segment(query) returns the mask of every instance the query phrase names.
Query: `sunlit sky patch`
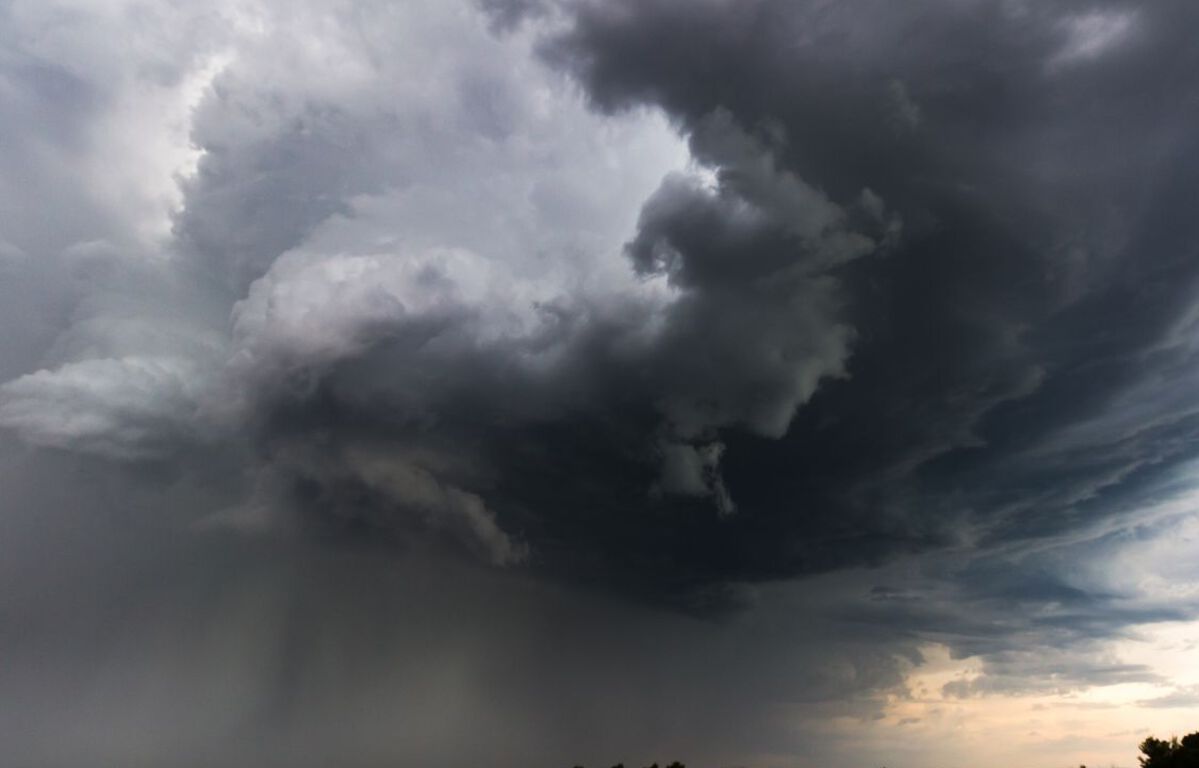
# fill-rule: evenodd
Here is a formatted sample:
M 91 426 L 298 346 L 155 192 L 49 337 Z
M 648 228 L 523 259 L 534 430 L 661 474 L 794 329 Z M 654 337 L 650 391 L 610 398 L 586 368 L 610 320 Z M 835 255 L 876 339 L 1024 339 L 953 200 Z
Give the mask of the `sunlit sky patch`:
M 14 766 L 507 766 L 684 763 L 694 766 L 1132 766 L 1140 739 L 1199 730 L 1199 468 L 1198 224 L 1199 6 L 1191 2 L 659 0 L 163 1 L 15 0 L 0 7 L 0 592 L 0 741 Z

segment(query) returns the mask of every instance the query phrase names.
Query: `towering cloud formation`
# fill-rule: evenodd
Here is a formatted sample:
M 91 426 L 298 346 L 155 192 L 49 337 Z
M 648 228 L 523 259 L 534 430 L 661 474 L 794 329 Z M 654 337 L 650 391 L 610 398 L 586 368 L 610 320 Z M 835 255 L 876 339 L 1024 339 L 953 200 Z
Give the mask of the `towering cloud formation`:
M 830 637 L 845 640 L 844 677 L 791 679 L 777 698 L 869 716 L 933 641 L 981 661 L 977 676 L 945 685 L 946 697 L 1044 689 L 1044 648 L 1068 648 L 1054 689 L 1161 681 L 1148 666 L 1114 661 L 1106 644 L 1133 625 L 1194 616 L 1195 596 L 1062 564 L 1157 535 L 1182 514 L 1199 415 L 1194 402 L 1199 226 L 1191 210 L 1199 181 L 1199 8 L 1183 0 L 948 1 L 608 0 L 278 4 L 265 1 L 196 7 L 15 2 L 0 11 L 0 215 L 1 427 L 39 452 L 5 461 L 79 468 L 80 485 L 111 483 L 137 507 L 172 507 L 194 531 L 258 531 L 309 547 L 386 545 L 435 562 L 446 555 L 709 619 L 752 606 L 757 584 L 816 578 L 835 599 L 763 595 L 768 606 L 796 600 L 815 626 L 798 663 L 806 670 Z M 674 633 L 678 616 L 645 621 Z M 31 509 L 38 490 L 13 491 Z

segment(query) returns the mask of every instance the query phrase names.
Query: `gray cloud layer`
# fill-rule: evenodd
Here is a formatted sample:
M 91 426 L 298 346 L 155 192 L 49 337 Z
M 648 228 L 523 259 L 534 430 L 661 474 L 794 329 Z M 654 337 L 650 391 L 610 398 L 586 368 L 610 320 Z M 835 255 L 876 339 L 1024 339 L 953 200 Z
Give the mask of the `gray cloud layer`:
M 1193 403 L 1199 231 L 1191 209 L 1199 180 L 1197 11 L 1190 2 L 849 2 L 621 0 L 487 3 L 215 4 L 212 9 L 80 9 L 76 15 L 18 2 L 1 9 L 0 318 L 0 427 L 38 452 L 4 446 L 12 477 L 62 475 L 69 501 L 26 484 L 11 491 L 17 540 L 26 535 L 35 507 L 87 507 L 88 489 L 101 488 L 190 533 L 179 601 L 210 607 L 240 663 L 281 643 L 299 657 L 252 693 L 259 708 L 192 732 L 216 733 L 263 716 L 270 743 L 293 738 L 338 695 L 367 710 L 375 693 L 317 679 L 323 644 L 353 645 L 391 598 L 363 596 L 314 639 L 297 630 L 338 615 L 336 594 L 369 592 L 345 561 L 315 553 L 329 581 L 314 577 L 270 638 L 252 637 L 245 618 L 291 600 L 275 582 L 244 604 L 188 591 L 228 545 L 227 586 L 262 557 L 273 575 L 293 567 L 225 535 L 264 531 L 305 551 L 402 549 L 417 582 L 442 567 L 469 574 L 444 597 L 471 617 L 438 616 L 427 636 L 490 636 L 489 579 L 525 626 L 543 602 L 578 618 L 559 672 L 568 679 L 602 652 L 605 620 L 674 635 L 698 664 L 717 666 L 776 603 L 775 581 L 824 584 L 837 599 L 794 598 L 813 629 L 780 628 L 772 659 L 793 639 L 799 678 L 769 682 L 774 670 L 739 662 L 744 678 L 702 677 L 716 692 L 671 724 L 647 725 L 639 744 L 722 717 L 715 700 L 774 686 L 761 700 L 869 717 L 931 639 L 983 660 L 983 675 L 946 690 L 957 696 L 1155 680 L 1151 671 L 1111 658 L 1104 643 L 1146 623 L 1195 617 L 1196 604 L 1071 565 L 1163 532 L 1179 516 L 1199 415 Z M 458 658 L 395 708 L 460 684 L 477 712 L 446 703 L 445 718 L 472 717 L 499 707 Z M 40 617 L 28 636 L 63 637 L 104 616 L 44 616 L 25 589 L 4 589 L 12 615 Z M 691 696 L 684 665 L 654 675 L 660 651 L 634 643 L 613 653 L 663 686 L 662 701 Z M 78 553 L 99 594 L 162 564 L 112 566 L 105 544 Z M 381 624 L 414 674 L 444 668 L 397 618 Z M 754 708 L 719 729 L 743 741 L 703 747 L 734 759 L 767 734 Z M 200 676 L 227 659 L 219 636 L 162 657 Z M 499 681 L 520 689 L 534 721 L 564 692 L 505 677 L 538 672 L 532 655 Z M 569 739 L 538 754 L 533 734 L 501 719 L 493 730 L 514 732 L 510 754 L 568 759 Z M 158 661 L 129 661 L 135 641 L 113 629 L 114 670 L 153 677 Z M 34 697 L 42 657 L 22 643 L 14 674 Z M 526 653 L 549 633 L 503 629 L 494 638 Z M 112 759 L 137 761 L 164 748 L 129 736 Z M 134 621 L 161 629 L 165 649 L 189 623 L 176 615 Z M 819 679 L 833 637 L 850 676 Z M 90 650 L 69 646 L 45 657 L 103 667 Z M 726 619 L 737 608 L 753 617 L 701 631 L 685 615 Z M 592 588 L 583 608 L 562 608 L 561 586 Z M 271 754 L 248 729 L 238 760 Z M 609 592 L 682 615 L 606 603 Z M 460 652 L 492 669 L 496 650 L 472 646 Z M 79 728 L 114 726 L 86 704 Z M 410 584 L 382 591 L 428 608 Z M 598 673 L 578 683 L 621 699 Z M 366 653 L 359 675 L 383 660 L 382 644 Z M 70 528 L 71 515 L 47 514 L 47 529 Z M 513 572 L 475 571 L 447 554 Z M 572 711 L 571 724 L 615 715 Z

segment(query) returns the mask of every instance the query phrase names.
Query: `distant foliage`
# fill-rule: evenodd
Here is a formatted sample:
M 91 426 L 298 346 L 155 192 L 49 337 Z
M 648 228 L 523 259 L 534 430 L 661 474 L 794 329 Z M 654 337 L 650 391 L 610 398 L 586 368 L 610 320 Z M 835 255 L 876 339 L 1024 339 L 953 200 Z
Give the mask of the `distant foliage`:
M 667 766 L 667 768 L 688 768 L 677 760 Z M 625 768 L 625 763 L 616 763 L 612 768 Z M 658 764 L 653 762 L 652 766 L 647 766 L 644 768 L 658 768 Z M 574 768 L 583 768 L 583 766 L 574 766 Z
M 1180 740 L 1176 737 L 1168 741 L 1150 737 L 1145 739 L 1140 745 L 1140 765 L 1144 768 L 1199 768 L 1199 731 L 1185 736 Z

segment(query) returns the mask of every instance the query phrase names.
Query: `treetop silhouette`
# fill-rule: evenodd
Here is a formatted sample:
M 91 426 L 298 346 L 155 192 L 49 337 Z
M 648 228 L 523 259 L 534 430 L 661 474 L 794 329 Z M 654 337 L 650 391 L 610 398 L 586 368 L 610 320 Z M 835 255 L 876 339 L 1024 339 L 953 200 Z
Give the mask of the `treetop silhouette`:
M 1147 738 L 1138 746 L 1142 755 L 1139 759 L 1142 768 L 1199 768 L 1199 731 L 1185 736 L 1180 741 L 1176 736 L 1168 741 L 1151 737 Z

